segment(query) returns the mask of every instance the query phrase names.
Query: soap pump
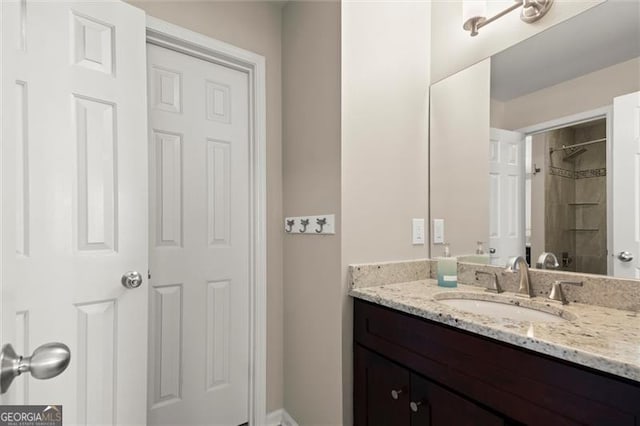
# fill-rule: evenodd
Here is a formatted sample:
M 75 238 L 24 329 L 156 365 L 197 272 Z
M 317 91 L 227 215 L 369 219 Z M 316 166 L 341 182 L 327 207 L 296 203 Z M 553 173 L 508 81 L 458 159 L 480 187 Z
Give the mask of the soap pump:
M 457 287 L 457 257 L 451 257 L 450 248 L 449 243 L 444 243 L 444 256 L 437 258 L 437 270 L 438 286 L 445 287 Z
M 477 255 L 482 255 L 484 254 L 483 241 L 477 241 L 477 245 L 476 252 Z

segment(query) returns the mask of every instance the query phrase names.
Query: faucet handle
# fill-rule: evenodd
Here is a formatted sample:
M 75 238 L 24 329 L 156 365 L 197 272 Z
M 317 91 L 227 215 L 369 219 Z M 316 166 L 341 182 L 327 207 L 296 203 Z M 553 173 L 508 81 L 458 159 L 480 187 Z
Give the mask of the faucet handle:
M 552 288 L 550 293 L 548 297 L 551 300 L 559 302 L 563 305 L 565 305 L 569 303 L 564 294 L 562 287 L 563 284 L 578 286 L 582 286 L 584 282 L 580 281 L 567 281 L 557 280 L 552 284 Z
M 497 280 L 497 274 L 494 272 L 488 272 L 479 270 L 475 270 L 475 280 L 479 282 L 479 275 L 489 275 L 490 279 L 489 287 L 486 288 L 485 291 L 499 294 L 504 291 L 499 284 Z

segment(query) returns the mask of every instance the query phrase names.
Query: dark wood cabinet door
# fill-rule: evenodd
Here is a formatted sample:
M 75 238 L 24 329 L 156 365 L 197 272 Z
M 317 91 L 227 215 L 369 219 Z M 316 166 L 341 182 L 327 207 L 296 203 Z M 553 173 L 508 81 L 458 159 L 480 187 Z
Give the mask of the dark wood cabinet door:
M 431 405 L 431 424 L 434 426 L 455 425 L 460 426 L 501 426 L 505 424 L 502 418 L 468 400 L 461 397 L 439 386 L 433 385 L 430 387 L 429 398 Z
M 505 424 L 502 418 L 464 398 L 447 390 L 393 362 L 356 344 L 355 348 L 354 419 L 355 426 L 501 426 Z
M 503 418 L 450 391 L 431 382 L 416 374 L 411 374 L 411 396 L 413 405 L 410 404 L 412 411 L 411 426 L 501 426 L 505 425 Z
M 395 364 L 376 354 L 356 345 L 355 350 L 356 354 L 354 368 L 355 368 L 354 423 L 358 426 L 409 426 L 411 413 L 410 406 L 410 372 L 406 369 Z
M 411 417 L 411 426 L 432 426 L 431 408 L 432 410 L 431 403 L 430 394 L 432 383 L 415 374 L 411 374 L 411 397 L 410 408 L 412 412 Z

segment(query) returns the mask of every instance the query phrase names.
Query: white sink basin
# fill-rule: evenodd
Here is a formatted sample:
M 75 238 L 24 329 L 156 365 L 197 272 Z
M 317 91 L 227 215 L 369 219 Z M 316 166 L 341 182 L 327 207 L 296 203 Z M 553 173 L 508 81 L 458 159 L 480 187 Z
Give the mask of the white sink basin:
M 451 293 L 440 293 L 434 297 L 438 302 L 463 311 L 495 318 L 532 322 L 562 322 L 573 319 L 573 315 L 558 307 L 550 306 L 539 304 L 529 300 L 520 300 L 507 296 L 501 296 L 489 294 L 461 293 Z

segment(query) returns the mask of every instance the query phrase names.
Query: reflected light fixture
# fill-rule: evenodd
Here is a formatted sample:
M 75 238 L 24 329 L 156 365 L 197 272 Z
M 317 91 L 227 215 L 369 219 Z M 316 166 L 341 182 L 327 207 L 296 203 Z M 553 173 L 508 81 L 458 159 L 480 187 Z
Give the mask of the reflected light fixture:
M 469 32 L 472 37 L 478 35 L 478 30 L 483 27 L 509 13 L 517 9 L 521 8 L 521 20 L 527 23 L 533 23 L 540 19 L 546 14 L 553 4 L 553 0 L 516 0 L 513 5 L 501 11 L 495 15 L 489 18 L 486 17 L 486 0 L 463 0 L 463 28 Z

